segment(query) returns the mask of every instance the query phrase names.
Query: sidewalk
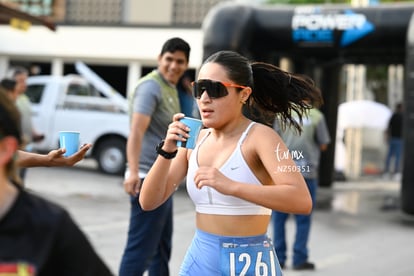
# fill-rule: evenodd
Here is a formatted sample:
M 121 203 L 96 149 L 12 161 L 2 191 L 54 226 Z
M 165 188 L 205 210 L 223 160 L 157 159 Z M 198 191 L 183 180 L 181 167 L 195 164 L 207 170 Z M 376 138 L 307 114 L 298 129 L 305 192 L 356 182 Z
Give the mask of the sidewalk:
M 372 178 L 349 182 L 335 182 L 331 188 L 320 188 L 318 192 L 318 200 L 314 214 L 309 246 L 310 260 L 316 264 L 316 272 L 298 272 L 290 269 L 290 257 L 283 275 L 287 276 L 311 275 L 332 276 L 352 275 L 375 276 L 382 275 L 405 276 L 414 275 L 414 263 L 412 259 L 414 248 L 414 223 L 401 213 L 398 205 L 400 186 L 399 182 L 385 181 L 379 179 Z M 117 273 L 125 242 L 129 215 L 128 197 L 124 193 L 121 184 L 122 178 L 103 175 L 87 169 L 71 168 L 35 168 L 28 171 L 28 187 L 36 191 L 66 207 L 90 238 L 96 249 L 115 273 Z M 171 263 L 171 275 L 177 275 L 180 265 L 195 229 L 194 222 L 194 208 L 184 189 L 179 189 L 174 196 L 174 225 L 173 248 Z M 291 246 L 295 229 L 293 219 L 287 222 L 288 241 Z M 269 235 L 272 235 L 272 227 L 269 227 Z
M 337 276 L 346 275 L 384 275 L 403 276 L 414 275 L 414 263 L 410 261 L 412 257 L 414 237 L 413 233 L 414 225 L 408 218 L 399 211 L 399 199 L 400 183 L 373 178 L 350 182 L 335 182 L 331 188 L 320 188 L 318 193 L 319 197 L 314 215 L 309 247 L 310 260 L 316 264 L 316 271 L 310 272 L 300 272 L 289 269 L 285 270 L 285 276 L 302 275 L 333 275 Z M 295 229 L 294 223 L 291 219 L 288 225 L 289 240 L 292 245 Z

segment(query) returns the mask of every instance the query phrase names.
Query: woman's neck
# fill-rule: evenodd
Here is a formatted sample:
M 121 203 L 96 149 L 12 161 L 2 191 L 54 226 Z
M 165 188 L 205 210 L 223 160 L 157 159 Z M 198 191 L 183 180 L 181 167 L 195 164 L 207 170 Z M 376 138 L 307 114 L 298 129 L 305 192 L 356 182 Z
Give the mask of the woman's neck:
M 227 137 L 225 138 L 236 137 L 234 136 L 239 137 L 241 133 L 245 130 L 250 123 L 250 120 L 242 116 L 239 120 L 232 122 L 228 124 L 222 128 L 216 129 L 212 129 L 212 134 L 217 138 L 222 138 Z

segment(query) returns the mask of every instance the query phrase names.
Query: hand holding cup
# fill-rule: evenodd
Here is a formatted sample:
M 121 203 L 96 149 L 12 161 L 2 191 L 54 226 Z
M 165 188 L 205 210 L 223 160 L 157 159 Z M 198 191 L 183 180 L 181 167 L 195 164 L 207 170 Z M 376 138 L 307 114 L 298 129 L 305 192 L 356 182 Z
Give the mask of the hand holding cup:
M 178 147 L 182 147 L 190 149 L 194 149 L 197 141 L 198 136 L 202 128 L 202 121 L 198 119 L 188 117 L 184 117 L 180 119 L 180 123 L 181 122 L 188 126 L 190 130 L 189 132 L 189 136 L 186 141 L 177 141 L 177 145 Z

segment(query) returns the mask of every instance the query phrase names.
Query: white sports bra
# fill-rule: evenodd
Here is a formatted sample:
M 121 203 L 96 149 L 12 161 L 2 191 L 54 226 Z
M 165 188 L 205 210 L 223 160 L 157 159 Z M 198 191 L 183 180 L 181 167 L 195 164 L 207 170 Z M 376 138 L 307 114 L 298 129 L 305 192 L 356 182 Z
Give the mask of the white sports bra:
M 222 194 L 213 188 L 204 186 L 201 190 L 195 187 L 194 178 L 195 173 L 198 168 L 198 164 L 197 157 L 199 148 L 210 134 L 210 130 L 207 133 L 196 146 L 192 152 L 190 157 L 187 178 L 187 192 L 195 205 L 197 213 L 224 215 L 270 215 L 272 210 L 261 206 L 239 198 Z M 250 129 L 254 125 L 253 121 L 242 134 L 234 151 L 226 162 L 222 166 L 219 171 L 232 180 L 239 182 L 248 183 L 252 185 L 262 185 L 253 173 L 244 159 L 241 150 L 241 146 Z

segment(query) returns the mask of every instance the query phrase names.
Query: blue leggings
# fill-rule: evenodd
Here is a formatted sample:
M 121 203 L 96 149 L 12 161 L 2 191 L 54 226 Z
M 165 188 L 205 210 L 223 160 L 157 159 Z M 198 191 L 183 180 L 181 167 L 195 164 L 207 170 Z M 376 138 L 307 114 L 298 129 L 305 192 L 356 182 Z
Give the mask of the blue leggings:
M 273 247 L 266 235 L 263 235 L 251 237 L 225 237 L 207 233 L 197 229 L 190 246 L 187 251 L 180 269 L 179 276 L 212 276 L 231 275 L 233 274 L 223 273 L 221 269 L 221 255 L 222 257 L 221 247 L 223 238 L 232 241 L 232 244 L 242 244 L 251 243 L 254 239 L 254 242 L 260 241 L 261 244 L 265 244 L 267 245 L 265 249 L 267 251 L 273 252 L 274 261 L 273 265 L 265 261 L 259 266 L 273 267 L 276 273 L 272 274 L 270 268 L 269 270 L 268 276 L 281 276 L 282 274 L 280 266 Z M 256 255 L 257 251 L 249 254 L 255 255 L 252 260 L 256 260 Z M 239 258 L 236 258 L 236 261 L 240 259 L 244 261 L 244 259 L 240 257 L 242 254 L 238 253 Z M 240 265 L 242 266 L 246 263 L 244 262 Z M 250 273 L 245 275 L 251 275 Z

